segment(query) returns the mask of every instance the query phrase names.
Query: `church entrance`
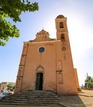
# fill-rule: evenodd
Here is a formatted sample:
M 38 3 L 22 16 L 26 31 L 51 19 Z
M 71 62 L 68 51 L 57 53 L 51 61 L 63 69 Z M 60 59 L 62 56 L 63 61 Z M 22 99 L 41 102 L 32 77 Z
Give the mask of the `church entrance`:
M 35 89 L 38 90 L 42 90 L 43 88 L 43 73 L 37 73 L 36 76 L 36 84 Z

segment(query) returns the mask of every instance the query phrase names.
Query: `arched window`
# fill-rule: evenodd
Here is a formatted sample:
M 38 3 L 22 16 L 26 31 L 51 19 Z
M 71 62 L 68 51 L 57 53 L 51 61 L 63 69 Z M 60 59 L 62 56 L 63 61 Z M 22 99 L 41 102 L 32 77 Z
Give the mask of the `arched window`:
M 65 35 L 63 34 L 61 34 L 61 41 L 65 41 Z
M 63 23 L 64 22 L 60 22 L 60 28 L 64 28 Z

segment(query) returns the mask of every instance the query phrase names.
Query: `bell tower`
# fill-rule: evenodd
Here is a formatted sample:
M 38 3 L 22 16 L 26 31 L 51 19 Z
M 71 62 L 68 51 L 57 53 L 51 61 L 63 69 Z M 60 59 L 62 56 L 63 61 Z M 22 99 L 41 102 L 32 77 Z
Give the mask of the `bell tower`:
M 57 85 L 57 92 L 60 93 L 61 93 L 61 90 L 65 90 L 64 93 L 69 93 L 70 90 L 70 94 L 73 93 L 75 93 L 73 94 L 77 93 L 78 90 L 77 90 L 79 86 L 78 81 L 77 83 L 78 79 L 77 76 L 74 75 L 77 75 L 77 71 L 76 73 L 73 63 L 72 55 L 71 51 L 69 38 L 67 26 L 67 18 L 62 15 L 58 15 L 55 20 L 56 26 L 56 30 L 57 48 L 56 47 L 57 51 L 57 58 L 56 56 L 57 60 L 57 82 L 58 80 Z M 64 88 L 66 87 L 70 87 L 68 89 Z M 62 80 L 62 82 L 60 85 L 60 81 Z M 59 46 L 58 44 L 59 42 Z
M 68 32 L 67 25 L 66 20 L 67 22 L 67 18 L 62 15 L 61 15 L 57 16 L 57 18 L 55 20 L 56 24 L 56 28 L 57 32 L 56 31 L 57 39 L 58 40 L 60 40 L 65 41 L 66 35 Z

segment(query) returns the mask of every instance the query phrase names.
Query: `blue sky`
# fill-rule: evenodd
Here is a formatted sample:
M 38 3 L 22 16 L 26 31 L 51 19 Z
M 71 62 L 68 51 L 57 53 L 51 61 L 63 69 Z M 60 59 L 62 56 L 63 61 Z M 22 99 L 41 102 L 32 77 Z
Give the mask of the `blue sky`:
M 74 67 L 77 68 L 78 73 L 79 83 L 80 85 L 84 84 L 84 81 L 86 77 L 86 73 L 91 76 L 93 77 L 93 0 L 50 0 L 31 0 L 32 2 L 36 2 L 35 1 L 39 3 L 39 11 L 28 13 L 30 12 L 22 13 L 21 16 L 22 22 L 20 23 L 16 23 L 16 25 L 20 30 L 20 37 L 18 38 L 10 38 L 10 39 L 5 47 L 0 46 L 0 82 L 6 82 L 4 81 L 10 82 L 14 81 L 15 83 L 17 74 L 20 61 L 21 53 L 22 53 L 23 43 L 25 41 L 33 40 L 35 37 L 36 33 L 40 31 L 42 29 L 44 29 L 49 32 L 51 38 L 56 38 L 55 22 L 55 18 L 60 14 L 65 15 L 63 16 L 67 17 L 67 22 L 69 34 L 69 36 L 71 47 L 72 55 L 73 59 Z

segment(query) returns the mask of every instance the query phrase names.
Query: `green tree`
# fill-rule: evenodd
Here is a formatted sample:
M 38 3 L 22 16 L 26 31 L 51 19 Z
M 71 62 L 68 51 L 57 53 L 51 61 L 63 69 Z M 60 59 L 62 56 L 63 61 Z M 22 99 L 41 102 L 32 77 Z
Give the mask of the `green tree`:
M 93 82 L 89 82 L 88 85 L 89 89 L 93 88 Z
M 15 85 L 9 84 L 7 86 L 8 91 L 9 90 L 14 90 Z
M 9 38 L 18 37 L 20 36 L 19 29 L 15 26 L 17 25 L 12 25 L 11 23 L 7 21 L 7 18 L 11 18 L 14 22 L 21 22 L 20 14 L 23 12 L 30 11 L 28 12 L 33 12 L 37 10 L 38 10 L 39 6 L 38 8 L 38 3 L 36 2 L 32 3 L 28 0 L 0 0 L 0 45 L 4 46 L 9 39 Z
M 87 89 L 93 88 L 93 78 L 92 77 L 87 75 L 86 79 L 85 80 L 85 88 L 89 88 Z

